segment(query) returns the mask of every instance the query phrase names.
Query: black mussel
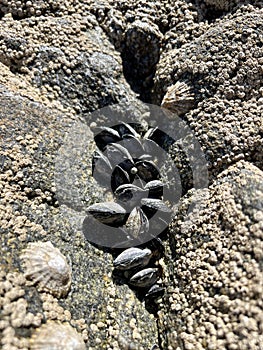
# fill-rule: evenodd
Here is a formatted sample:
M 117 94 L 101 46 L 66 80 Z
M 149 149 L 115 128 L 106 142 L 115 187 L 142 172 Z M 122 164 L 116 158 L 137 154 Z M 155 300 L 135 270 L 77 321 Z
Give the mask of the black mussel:
M 162 241 L 159 237 L 155 237 L 157 238 L 153 238 L 151 241 L 147 242 L 147 247 L 152 251 L 154 259 L 157 260 L 161 259 L 164 256 L 165 252 L 165 248 Z
M 168 135 L 168 134 L 161 130 L 157 127 L 152 127 L 154 128 L 149 128 L 147 132 L 145 133 L 144 137 L 145 139 L 149 139 L 153 141 L 157 144 L 164 149 L 166 149 L 170 147 L 175 141 L 175 140 Z
M 137 170 L 137 174 L 144 182 L 148 182 L 154 180 L 160 179 L 160 177 L 161 177 L 158 169 L 155 164 L 151 161 L 144 160 L 140 160 L 136 162 L 135 165 L 138 171 Z
M 95 142 L 98 148 L 103 151 L 106 147 L 108 145 L 117 142 L 121 140 L 121 138 L 118 132 L 112 128 L 108 127 L 100 127 L 95 130 L 95 132 L 99 131 L 98 132 L 94 137 Z
M 116 143 L 117 144 L 111 144 L 107 146 L 106 153 L 108 159 L 113 168 L 118 165 L 126 161 L 128 161 L 131 163 L 133 163 L 133 159 L 127 149 L 120 144 Z
M 129 283 L 134 286 L 144 288 L 149 287 L 154 284 L 156 283 L 160 276 L 160 270 L 157 268 L 146 268 L 136 273 L 130 278 Z
M 121 143 L 129 152 L 133 158 L 138 158 L 142 156 L 145 153 L 142 145 L 140 139 L 139 139 L 132 135 L 123 135 L 123 139 Z
M 115 126 L 114 127 L 118 132 L 122 139 L 124 136 L 125 135 L 131 135 L 137 138 L 141 137 L 140 136 L 137 132 L 130 124 L 123 122 L 122 123 Z
M 141 201 L 142 206 L 143 210 L 146 209 L 146 210 L 148 209 L 154 211 L 159 211 L 165 213 L 171 213 L 171 210 L 162 200 L 153 198 L 143 198 Z
M 162 197 L 163 193 L 163 189 L 164 185 L 162 181 L 158 180 L 152 180 L 154 181 L 149 181 L 144 187 L 144 189 L 149 191 L 148 196 L 148 197 L 153 198 L 159 199 Z
M 114 193 L 117 199 L 122 202 L 129 204 L 129 206 L 134 207 L 132 206 L 140 205 L 142 199 L 144 198 L 147 191 L 133 184 L 123 184 L 116 189 Z
M 155 284 L 151 286 L 145 295 L 145 299 L 146 299 L 150 300 L 155 301 L 162 297 L 164 295 L 165 289 L 165 288 L 157 284 Z
M 110 163 L 108 159 L 102 152 L 98 151 L 96 151 L 93 156 L 92 161 L 92 174 L 95 179 L 101 184 L 107 186 L 109 185 L 110 181 L 110 177 L 112 172 L 112 168 Z
M 131 181 L 131 179 L 129 173 L 123 169 L 123 168 L 118 165 L 114 169 L 111 176 L 111 188 L 114 193 L 118 187 L 125 184 L 129 184 Z
M 141 201 L 142 207 L 141 207 L 144 212 L 149 220 L 150 228 L 150 235 L 154 237 L 162 232 L 166 229 L 167 229 L 169 223 L 171 219 L 171 215 L 172 211 L 171 210 L 163 201 L 159 199 L 149 198 L 143 198 Z
M 149 262 L 151 258 L 152 254 L 151 250 L 147 248 L 143 249 L 133 247 L 125 250 L 114 260 L 113 264 L 114 268 L 118 269 L 119 270 L 129 270 L 135 268 L 141 267 L 145 267 Z
M 87 212 L 90 214 L 99 221 L 104 224 L 111 225 L 123 225 L 127 217 L 127 213 L 125 209 L 120 205 L 118 203 L 112 202 L 105 202 L 101 203 L 96 203 L 92 205 L 87 208 Z
M 135 238 L 139 240 L 142 239 L 149 230 L 149 223 L 148 219 L 145 214 L 141 209 L 140 207 L 135 207 L 131 212 L 126 222 L 124 227 L 127 231 L 130 236 Z

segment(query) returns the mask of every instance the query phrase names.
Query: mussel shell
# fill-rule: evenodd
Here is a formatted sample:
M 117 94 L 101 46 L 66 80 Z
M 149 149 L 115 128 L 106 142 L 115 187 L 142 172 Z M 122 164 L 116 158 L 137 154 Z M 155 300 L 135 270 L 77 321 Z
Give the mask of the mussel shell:
M 114 193 L 118 187 L 122 185 L 127 184 L 131 182 L 131 179 L 129 173 L 122 168 L 122 167 L 118 165 L 114 169 L 111 176 L 111 188 Z
M 149 191 L 148 197 L 153 198 L 159 199 L 161 198 L 163 194 L 163 190 L 164 184 L 159 180 L 152 180 L 145 184 L 144 189 Z
M 105 157 L 103 153 L 99 151 L 95 151 L 92 160 L 92 174 L 95 179 L 102 185 L 103 185 L 107 186 L 109 183 L 110 175 L 112 172 L 112 168 L 110 163 L 107 157 Z
M 137 132 L 131 125 L 127 123 L 123 122 L 122 123 L 114 126 L 114 127 L 118 132 L 122 139 L 124 135 L 131 135 L 137 138 L 139 138 L 140 135 Z
M 121 140 L 121 138 L 118 132 L 112 128 L 108 127 L 100 127 L 95 131 L 99 130 L 97 131 L 102 130 L 94 136 L 94 140 L 98 148 L 103 151 L 106 147 L 108 145 L 117 142 Z
M 131 212 L 125 224 L 125 228 L 130 235 L 135 238 L 139 239 L 144 237 L 147 233 L 149 230 L 149 224 L 148 219 L 140 207 L 135 207 Z
M 170 146 L 176 141 L 163 131 L 158 128 L 159 127 L 154 127 L 154 128 L 147 129 L 149 130 L 145 133 L 144 137 L 145 139 L 149 139 L 153 141 L 157 144 L 164 149 L 166 149 L 170 147 Z
M 86 239 L 93 244 L 97 245 L 99 247 L 108 247 L 112 249 L 118 248 L 126 248 L 131 247 L 134 243 L 134 239 L 128 236 L 126 231 L 121 228 L 123 227 L 117 227 L 110 225 L 106 225 L 102 224 L 91 215 L 90 214 L 86 216 L 83 222 L 82 231 Z
M 152 300 L 154 301 L 163 296 L 165 291 L 165 288 L 157 284 L 153 284 L 155 285 L 152 285 L 145 295 L 145 299 Z
M 142 197 L 143 198 L 144 198 L 147 191 L 133 184 L 123 184 L 116 189 L 114 193 L 117 199 L 122 202 L 130 204 L 130 206 L 140 205 Z
M 161 259 L 164 256 L 165 252 L 165 248 L 162 241 L 159 237 L 157 237 L 148 242 L 147 243 L 147 247 L 152 251 L 153 257 L 157 260 Z
M 147 182 L 160 179 L 160 173 L 158 169 L 154 163 L 150 161 L 144 160 L 140 160 L 135 163 L 135 165 L 138 171 L 137 174 L 143 181 Z
M 123 139 L 121 143 L 129 152 L 133 158 L 138 158 L 144 154 L 145 152 L 140 140 L 134 136 L 133 135 L 129 135 L 125 134 L 127 135 L 123 135 Z
M 113 168 L 118 165 L 125 161 L 129 160 L 132 164 L 133 163 L 133 159 L 127 149 L 120 144 L 116 143 L 112 143 L 114 144 L 109 144 L 106 149 L 106 154 L 109 161 Z
M 104 224 L 111 225 L 123 225 L 127 217 L 127 213 L 125 209 L 120 205 L 118 203 L 112 202 L 104 202 L 100 203 L 96 203 L 92 205 L 87 208 L 87 212 L 90 214 L 100 222 Z
M 134 286 L 144 288 L 149 287 L 154 284 L 156 283 L 160 276 L 160 272 L 158 268 L 146 268 L 136 273 L 130 278 L 129 283 Z
M 144 212 L 149 220 L 150 230 L 149 228 L 150 234 L 151 236 L 156 237 L 156 235 L 158 235 L 166 229 L 167 229 L 169 223 L 171 219 L 171 215 L 172 211 L 171 210 L 163 201 L 159 199 L 149 198 L 143 198 L 141 201 L 142 207 L 141 207 Z
M 122 270 L 127 270 L 132 269 L 138 267 L 145 267 L 149 262 L 151 258 L 152 254 L 151 250 L 147 248 L 143 249 L 133 247 L 125 250 L 113 261 L 113 265 L 115 269 Z
M 171 210 L 162 200 L 153 198 L 143 198 L 141 201 L 142 207 L 143 205 L 142 209 L 147 209 L 154 211 L 159 211 L 165 213 L 171 213 Z

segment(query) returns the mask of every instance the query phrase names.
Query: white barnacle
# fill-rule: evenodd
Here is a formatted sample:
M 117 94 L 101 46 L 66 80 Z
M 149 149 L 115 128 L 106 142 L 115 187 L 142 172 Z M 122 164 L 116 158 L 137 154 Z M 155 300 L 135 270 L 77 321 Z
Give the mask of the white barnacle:
M 57 322 L 53 321 L 49 321 L 37 329 L 30 340 L 31 345 L 30 350 L 35 350 L 85 350 L 86 348 L 85 344 L 81 336 L 70 324 Z
M 172 85 L 168 88 L 166 93 L 162 100 L 161 107 L 165 108 L 175 113 L 179 116 L 184 114 L 191 110 L 193 108 L 194 104 L 194 95 L 192 91 L 190 86 L 184 82 L 177 81 L 176 84 Z
M 72 274 L 71 269 L 65 257 L 58 248 L 54 247 L 50 241 L 46 242 L 35 242 L 29 243 L 27 247 L 22 251 L 21 258 L 25 276 L 27 279 L 32 281 L 39 291 L 45 291 L 57 297 L 65 296 L 69 290 L 71 285 L 71 276 Z

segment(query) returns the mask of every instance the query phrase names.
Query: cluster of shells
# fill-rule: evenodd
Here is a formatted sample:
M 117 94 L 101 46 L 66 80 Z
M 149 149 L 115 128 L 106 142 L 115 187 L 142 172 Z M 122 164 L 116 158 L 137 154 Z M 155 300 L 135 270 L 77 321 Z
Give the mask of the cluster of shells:
M 102 232 L 105 226 L 110 227 L 113 234 L 118 231 L 118 242 L 114 241 L 113 236 L 111 248 L 122 249 L 121 253 L 116 257 L 113 263 L 116 272 L 121 274 L 127 283 L 143 292 L 146 300 L 154 301 L 164 293 L 164 288 L 161 283 L 162 272 L 158 261 L 164 254 L 163 244 L 157 236 L 166 229 L 171 217 L 171 210 L 163 198 L 164 189 L 166 185 L 162 181 L 162 177 L 155 160 L 156 150 L 159 146 L 154 140 L 157 134 L 161 131 L 157 128 L 150 128 L 143 132 L 141 124 L 122 123 L 109 127 L 102 127 L 94 129 L 94 139 L 98 149 L 94 153 L 92 166 L 95 179 L 103 186 L 111 189 L 114 197 L 113 201 L 93 204 L 87 208 L 88 222 L 93 221 L 90 229 L 94 230 L 94 218 L 100 226 L 97 232 Z

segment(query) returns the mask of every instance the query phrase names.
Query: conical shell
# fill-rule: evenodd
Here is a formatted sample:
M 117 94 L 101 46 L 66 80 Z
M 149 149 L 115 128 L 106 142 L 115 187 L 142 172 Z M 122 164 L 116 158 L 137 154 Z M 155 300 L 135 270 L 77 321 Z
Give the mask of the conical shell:
M 33 350 L 85 350 L 86 348 L 85 344 L 80 334 L 69 324 L 64 324 L 57 322 L 49 321 L 36 330 L 32 337 L 30 341 L 31 345 L 30 349 Z
M 180 82 L 178 81 L 177 83 L 169 87 L 162 101 L 161 106 L 162 107 L 170 110 L 180 116 L 186 113 L 192 109 L 194 105 L 194 95 L 191 90 L 190 86 L 188 85 L 184 82 Z
M 57 297 L 65 296 L 69 290 L 71 285 L 71 267 L 69 266 L 65 257 L 59 250 L 60 249 L 54 247 L 50 241 L 46 242 L 37 242 L 29 243 L 26 249 L 24 249 L 21 255 L 22 264 L 24 268 L 26 278 L 32 280 L 32 283 L 37 285 L 37 289 L 41 291 L 45 291 Z

